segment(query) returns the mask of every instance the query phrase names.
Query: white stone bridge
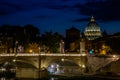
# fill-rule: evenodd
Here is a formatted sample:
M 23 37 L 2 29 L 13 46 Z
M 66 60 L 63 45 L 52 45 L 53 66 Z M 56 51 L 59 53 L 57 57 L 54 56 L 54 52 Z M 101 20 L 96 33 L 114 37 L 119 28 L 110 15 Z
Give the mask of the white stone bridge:
M 112 62 L 117 61 L 119 60 L 120 56 L 120 55 L 112 55 L 96 56 L 90 56 L 86 54 L 82 54 L 68 53 L 64 54 L 58 53 L 18 53 L 16 54 L 13 53 L 9 54 L 0 54 L 0 64 L 4 64 L 6 62 L 12 62 L 17 64 L 17 67 L 22 68 L 31 67 L 32 69 L 35 68 L 36 70 L 39 69 L 45 68 L 47 69 L 51 64 L 56 63 L 54 64 L 59 64 L 61 66 L 67 66 L 68 69 L 69 65 L 71 66 L 71 65 L 75 67 L 77 64 L 77 68 L 81 68 L 79 69 L 83 71 L 81 72 L 85 72 L 87 67 L 89 70 L 89 72 L 94 72 L 102 67 L 104 67 Z M 64 63 L 65 62 L 67 63 Z M 69 63 L 71 64 L 68 64 Z
M 34 53 L 19 53 L 15 54 L 0 54 L 0 64 L 5 62 L 8 61 L 8 62 L 11 61 L 21 62 L 30 64 L 37 68 L 40 66 L 38 64 L 40 59 L 41 69 L 42 67 L 47 68 L 50 64 L 58 61 L 67 60 L 76 64 L 79 66 L 85 65 L 83 66 L 90 65 L 95 69 L 96 66 L 96 68 L 98 67 L 102 67 L 108 64 L 113 61 L 117 61 L 120 57 L 120 55 L 113 55 L 97 56 L 91 56 L 84 54 L 67 53 L 66 54 L 56 53 L 40 53 L 42 54 Z
M 74 63 L 78 65 L 82 64 L 80 63 L 84 64 L 87 62 L 85 61 L 87 57 L 86 54 L 73 54 L 69 53 L 71 54 L 65 54 L 55 53 L 51 54 L 53 53 L 48 54 L 42 53 L 41 54 L 35 53 L 30 54 L 32 53 L 19 53 L 15 54 L 0 54 L 0 64 L 5 62 L 8 61 L 8 62 L 11 61 L 21 62 L 30 64 L 37 68 L 40 66 L 38 64 L 40 59 L 41 69 L 42 67 L 47 68 L 50 64 L 58 61 L 67 60 Z

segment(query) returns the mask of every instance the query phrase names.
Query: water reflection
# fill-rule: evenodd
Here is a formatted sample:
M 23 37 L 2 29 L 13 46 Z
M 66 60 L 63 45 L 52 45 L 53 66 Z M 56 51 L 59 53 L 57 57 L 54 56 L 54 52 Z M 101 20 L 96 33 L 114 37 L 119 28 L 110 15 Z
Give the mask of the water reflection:
M 51 77 L 50 80 L 57 80 L 59 79 L 55 77 Z
M 1 77 L 0 80 L 14 80 L 16 79 L 12 78 Z
M 18 79 L 12 78 L 1 77 L 0 80 L 20 80 Z M 52 77 L 48 80 L 58 80 L 58 78 L 54 77 Z M 21 80 L 30 80 L 26 78 L 27 79 L 20 79 Z M 36 79 L 29 79 L 32 80 L 38 80 Z

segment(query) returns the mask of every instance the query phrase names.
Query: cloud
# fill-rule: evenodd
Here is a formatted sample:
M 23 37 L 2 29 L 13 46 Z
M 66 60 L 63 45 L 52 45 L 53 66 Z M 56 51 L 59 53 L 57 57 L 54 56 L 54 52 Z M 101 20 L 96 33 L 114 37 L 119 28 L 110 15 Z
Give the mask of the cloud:
M 71 22 L 80 22 L 89 21 L 91 19 L 89 18 L 80 18 L 82 19 L 78 18 L 80 19 L 76 19 Z
M 38 8 L 42 8 L 46 6 L 47 5 L 49 5 L 44 1 L 38 0 L 32 1 L 34 0 L 1 0 L 0 3 L 0 15 L 4 15 L 11 14 L 11 13 L 24 11 L 31 10 Z
M 43 19 L 50 18 L 50 16 L 46 15 L 41 15 L 39 16 L 34 17 L 38 19 Z
M 78 0 L 73 1 L 75 0 L 1 0 L 0 3 L 0 11 L 1 15 L 4 15 L 18 11 L 27 10 L 29 10 L 37 8 L 44 8 L 56 10 L 71 10 L 71 12 L 74 8 L 71 7 L 76 3 L 80 3 L 80 1 Z
M 14 12 L 20 10 L 20 7 L 17 5 L 5 2 L 0 2 L 0 15 L 6 15 Z
M 60 10 L 69 9 L 70 7 L 71 6 L 63 5 L 51 5 L 53 6 L 49 6 L 48 9 Z
M 85 3 L 87 4 L 82 5 L 82 8 L 80 8 L 80 12 L 79 13 L 81 14 L 90 16 L 93 15 L 96 17 L 98 18 L 96 19 L 101 19 L 103 21 L 115 21 L 120 20 L 120 13 L 119 9 L 120 5 L 120 0 L 106 0 L 104 1 L 91 2 Z
M 62 10 L 72 10 L 76 8 L 74 7 L 72 7 L 76 4 L 81 4 L 86 1 L 82 0 L 81 1 L 79 0 L 53 0 L 51 1 L 46 1 L 46 5 L 47 3 L 46 7 L 49 9 Z

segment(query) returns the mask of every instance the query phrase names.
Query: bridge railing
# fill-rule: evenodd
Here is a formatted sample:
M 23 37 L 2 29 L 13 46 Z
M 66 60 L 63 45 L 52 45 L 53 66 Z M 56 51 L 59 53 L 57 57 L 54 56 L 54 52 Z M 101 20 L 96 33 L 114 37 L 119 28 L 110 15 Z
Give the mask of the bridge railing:
M 86 54 L 70 54 L 72 53 L 68 54 L 70 53 L 65 54 L 57 53 L 18 53 L 16 54 L 0 54 L 0 56 L 86 56 Z
M 17 53 L 12 53 L 8 54 L 4 53 L 5 54 L 0 54 L 0 57 L 9 56 L 86 56 L 90 57 L 90 55 L 83 53 L 82 54 L 80 53 L 81 54 L 75 53 L 77 54 L 73 53 L 63 53 L 65 54 L 61 53 L 19 53 L 15 54 Z M 106 57 L 107 57 L 115 59 L 118 59 L 116 60 L 120 59 L 120 55 L 106 55 L 102 57 Z M 100 57 L 102 56 L 93 56 L 95 55 L 91 56 L 92 57 Z

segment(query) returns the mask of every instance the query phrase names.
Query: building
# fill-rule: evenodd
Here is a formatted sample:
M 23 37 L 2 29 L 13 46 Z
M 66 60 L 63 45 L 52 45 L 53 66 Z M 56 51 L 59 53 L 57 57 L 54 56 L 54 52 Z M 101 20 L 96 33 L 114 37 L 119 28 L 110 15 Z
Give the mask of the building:
M 101 30 L 99 26 L 95 21 L 94 17 L 92 16 L 90 21 L 87 25 L 84 32 L 85 37 L 89 40 L 93 40 L 102 36 Z
M 68 52 L 80 52 L 78 51 L 79 49 L 79 45 L 80 47 L 79 43 L 80 37 L 80 31 L 74 27 L 71 28 L 66 30 L 66 40 L 65 44 L 66 42 L 65 47 Z

